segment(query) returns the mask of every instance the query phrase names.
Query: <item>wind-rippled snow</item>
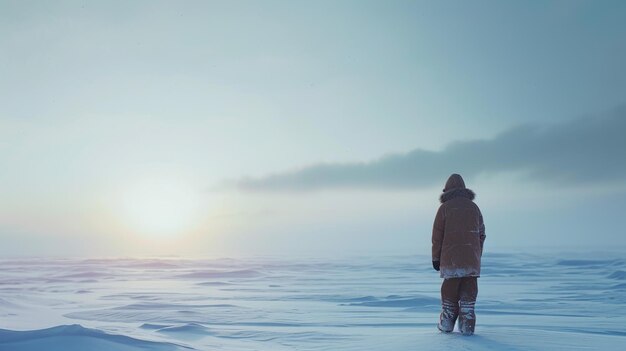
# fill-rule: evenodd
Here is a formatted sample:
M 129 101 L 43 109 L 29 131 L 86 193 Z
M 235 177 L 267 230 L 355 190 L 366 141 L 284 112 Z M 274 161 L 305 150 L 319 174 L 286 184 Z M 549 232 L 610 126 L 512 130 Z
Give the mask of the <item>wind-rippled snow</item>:
M 441 279 L 431 267 L 428 256 L 415 256 L 337 259 L 284 259 L 270 258 L 226 259 L 1 259 L 0 268 L 0 350 L 74 350 L 167 350 L 186 349 L 209 350 L 438 350 L 443 348 L 481 350 L 578 350 L 587 349 L 620 350 L 626 341 L 626 261 L 623 257 L 558 259 L 556 255 L 486 254 L 483 261 L 476 312 L 476 336 L 464 337 L 457 333 L 441 334 L 436 327 L 440 307 L 439 290 Z

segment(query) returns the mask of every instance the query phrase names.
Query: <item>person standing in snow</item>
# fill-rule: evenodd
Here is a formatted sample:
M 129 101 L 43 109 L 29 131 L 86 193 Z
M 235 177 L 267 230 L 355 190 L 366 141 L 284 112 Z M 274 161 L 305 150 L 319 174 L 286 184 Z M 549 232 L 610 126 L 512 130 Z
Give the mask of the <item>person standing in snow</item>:
M 457 318 L 459 319 L 459 331 L 465 335 L 473 335 L 476 321 L 474 307 L 478 291 L 477 279 L 480 275 L 482 250 L 486 236 L 482 214 L 478 206 L 473 202 L 475 195 L 473 191 L 466 188 L 463 178 L 458 174 L 452 174 L 447 181 L 440 197 L 441 204 L 435 217 L 432 234 L 432 258 L 433 268 L 440 273 L 440 277 L 444 279 L 441 288 L 442 309 L 438 329 L 444 332 L 449 332 L 453 331 Z

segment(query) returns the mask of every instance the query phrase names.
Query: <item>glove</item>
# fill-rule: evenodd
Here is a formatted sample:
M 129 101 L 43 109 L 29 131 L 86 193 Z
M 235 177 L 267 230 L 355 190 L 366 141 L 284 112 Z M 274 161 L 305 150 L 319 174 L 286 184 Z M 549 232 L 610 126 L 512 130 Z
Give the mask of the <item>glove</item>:
M 433 267 L 436 271 L 440 271 L 440 261 L 432 261 Z

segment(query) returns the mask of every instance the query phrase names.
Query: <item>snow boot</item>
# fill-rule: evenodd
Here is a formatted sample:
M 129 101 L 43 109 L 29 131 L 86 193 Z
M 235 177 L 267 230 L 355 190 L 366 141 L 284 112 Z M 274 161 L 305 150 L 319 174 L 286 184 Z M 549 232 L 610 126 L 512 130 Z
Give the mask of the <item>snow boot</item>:
M 457 318 L 459 314 L 459 308 L 457 304 L 452 302 L 447 301 L 443 301 L 442 306 L 442 310 L 438 327 L 440 331 L 448 333 L 453 331 Z
M 460 301 L 459 325 L 459 329 L 462 334 L 468 336 L 473 335 L 474 333 L 476 318 L 474 309 L 475 301 Z

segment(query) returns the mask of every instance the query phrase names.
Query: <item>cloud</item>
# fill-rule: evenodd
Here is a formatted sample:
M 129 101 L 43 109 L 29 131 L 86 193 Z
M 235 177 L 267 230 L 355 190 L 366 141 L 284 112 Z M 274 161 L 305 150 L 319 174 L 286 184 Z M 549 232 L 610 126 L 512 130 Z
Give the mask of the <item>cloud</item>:
M 490 174 L 507 171 L 522 171 L 533 180 L 556 185 L 571 185 L 622 182 L 626 181 L 626 106 L 601 115 L 578 119 L 551 126 L 522 126 L 510 129 L 489 140 L 462 141 L 451 144 L 439 152 L 417 149 L 404 153 L 392 154 L 367 162 L 314 164 L 300 169 L 256 178 L 243 178 L 235 183 L 238 188 L 250 191 L 303 191 L 327 189 L 408 189 L 428 187 L 442 183 L 450 173 L 457 172 L 470 179 L 479 174 Z

